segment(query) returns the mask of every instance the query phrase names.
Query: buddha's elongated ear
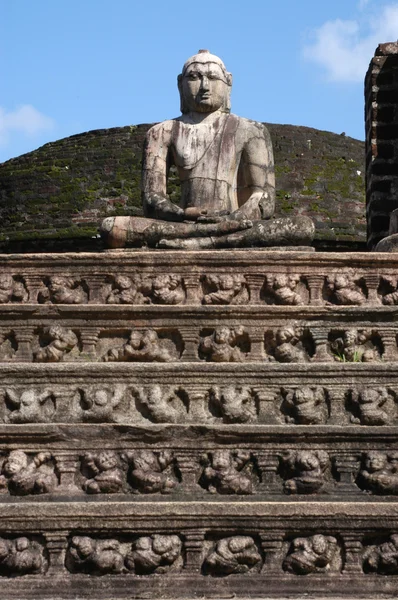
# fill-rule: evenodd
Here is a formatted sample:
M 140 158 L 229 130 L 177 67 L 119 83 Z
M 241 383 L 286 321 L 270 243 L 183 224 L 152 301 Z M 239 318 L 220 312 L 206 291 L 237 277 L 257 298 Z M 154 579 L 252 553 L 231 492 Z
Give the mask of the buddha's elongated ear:
M 177 83 L 180 96 L 180 110 L 182 114 L 184 114 L 188 112 L 188 110 L 184 102 L 183 90 L 182 87 L 183 75 L 179 74 L 177 78 Z
M 226 76 L 226 81 L 229 87 L 232 87 L 232 83 L 233 79 L 232 73 L 228 73 L 227 71 Z

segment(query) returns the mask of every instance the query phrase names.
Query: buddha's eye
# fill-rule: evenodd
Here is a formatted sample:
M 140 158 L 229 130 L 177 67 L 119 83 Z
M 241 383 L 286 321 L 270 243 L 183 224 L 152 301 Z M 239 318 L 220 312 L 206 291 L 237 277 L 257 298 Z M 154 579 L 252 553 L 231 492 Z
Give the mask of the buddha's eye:
M 191 80 L 198 80 L 199 78 L 199 77 L 198 73 L 193 73 L 193 72 L 188 74 L 188 79 Z

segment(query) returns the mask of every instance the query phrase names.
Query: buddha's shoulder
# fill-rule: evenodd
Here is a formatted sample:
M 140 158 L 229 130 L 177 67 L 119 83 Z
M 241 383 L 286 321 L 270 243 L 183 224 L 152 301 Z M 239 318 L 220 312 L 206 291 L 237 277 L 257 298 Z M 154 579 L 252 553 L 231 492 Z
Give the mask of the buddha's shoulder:
M 166 138 L 171 135 L 174 122 L 175 124 L 176 118 L 171 120 L 167 120 L 156 124 L 150 127 L 146 135 L 147 139 Z
M 267 131 L 267 129 L 263 123 L 259 122 L 232 114 L 230 116 L 235 122 L 239 131 L 249 137 L 254 137 L 263 136 Z

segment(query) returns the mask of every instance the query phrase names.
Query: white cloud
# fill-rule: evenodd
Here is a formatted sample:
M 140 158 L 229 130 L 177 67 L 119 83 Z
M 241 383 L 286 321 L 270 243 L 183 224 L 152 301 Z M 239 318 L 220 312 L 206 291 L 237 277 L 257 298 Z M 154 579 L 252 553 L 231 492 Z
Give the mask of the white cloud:
M 40 112 L 31 105 L 27 104 L 19 106 L 14 111 L 7 111 L 0 106 L 0 145 L 5 145 L 8 141 L 13 132 L 21 133 L 27 136 L 32 137 L 42 132 L 52 130 L 56 123 L 50 118 Z
M 305 59 L 316 63 L 324 69 L 329 80 L 337 82 L 358 82 L 363 81 L 369 63 L 378 44 L 398 40 L 398 2 L 386 5 L 378 10 L 366 13 L 366 6 L 370 0 L 362 0 L 360 5 L 363 10 L 361 17 L 354 20 L 340 20 L 328 21 L 313 32 L 314 43 L 306 45 L 303 51 Z

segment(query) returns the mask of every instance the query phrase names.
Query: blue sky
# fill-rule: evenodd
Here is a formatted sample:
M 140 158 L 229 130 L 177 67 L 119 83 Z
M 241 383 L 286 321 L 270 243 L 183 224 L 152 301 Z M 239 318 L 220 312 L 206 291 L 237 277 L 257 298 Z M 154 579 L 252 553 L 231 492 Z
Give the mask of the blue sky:
M 200 48 L 206 48 L 220 56 L 233 74 L 232 111 L 239 115 L 261 121 L 311 126 L 364 139 L 363 110 L 363 78 L 377 43 L 398 39 L 398 1 L 386 0 L 245 0 L 187 2 L 179 0 L 42 0 L 0 0 L 0 162 L 29 151 L 47 142 L 87 130 L 158 121 L 178 116 L 179 106 L 176 78 L 185 60 Z

